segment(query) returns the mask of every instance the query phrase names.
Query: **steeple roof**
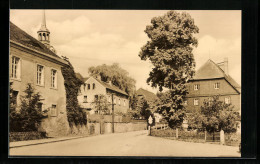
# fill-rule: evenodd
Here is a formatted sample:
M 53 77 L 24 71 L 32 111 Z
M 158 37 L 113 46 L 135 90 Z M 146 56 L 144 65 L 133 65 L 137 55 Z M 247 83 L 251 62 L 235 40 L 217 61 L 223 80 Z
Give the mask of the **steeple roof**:
M 24 31 L 15 25 L 11 22 L 10 23 L 10 40 L 21 44 L 25 46 L 36 50 L 53 56 L 57 58 L 61 58 L 53 52 L 42 43 L 28 34 Z
M 45 31 L 49 32 L 48 28 L 47 30 L 46 21 L 45 14 L 45 10 L 43 10 L 43 14 L 41 28 L 40 27 L 39 31 Z

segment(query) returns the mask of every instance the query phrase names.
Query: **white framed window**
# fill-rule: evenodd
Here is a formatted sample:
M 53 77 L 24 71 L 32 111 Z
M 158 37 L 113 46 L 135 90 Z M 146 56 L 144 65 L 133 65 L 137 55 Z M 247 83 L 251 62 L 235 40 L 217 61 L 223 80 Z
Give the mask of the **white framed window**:
M 187 100 L 184 100 L 183 103 L 184 106 L 187 106 Z
M 114 104 L 118 103 L 117 102 L 116 98 L 114 98 Z
M 126 106 L 126 100 L 123 101 L 124 104 L 122 105 Z
M 52 104 L 51 111 L 51 116 L 57 116 L 57 108 L 55 107 L 58 107 L 54 104 Z
M 13 56 L 12 57 L 12 64 L 11 73 L 11 77 L 14 79 L 20 79 L 21 67 L 21 62 L 20 58 Z
M 231 102 L 231 98 L 229 97 L 225 97 L 224 101 L 226 105 L 227 104 L 230 104 Z
M 121 102 L 119 98 L 118 103 L 120 107 Z
M 195 84 L 194 86 L 194 90 L 199 90 L 199 84 Z
M 209 105 L 211 105 L 213 101 L 213 98 L 211 97 L 208 98 Z
M 219 89 L 220 87 L 220 83 L 218 82 L 214 84 L 214 89 Z
M 53 88 L 57 88 L 57 70 L 51 69 L 51 87 Z
M 199 101 L 196 97 L 194 100 L 194 105 L 197 106 L 199 105 Z
M 87 95 L 85 95 L 83 99 L 83 103 L 87 103 Z
M 44 84 L 44 66 L 37 64 L 37 84 L 43 86 Z

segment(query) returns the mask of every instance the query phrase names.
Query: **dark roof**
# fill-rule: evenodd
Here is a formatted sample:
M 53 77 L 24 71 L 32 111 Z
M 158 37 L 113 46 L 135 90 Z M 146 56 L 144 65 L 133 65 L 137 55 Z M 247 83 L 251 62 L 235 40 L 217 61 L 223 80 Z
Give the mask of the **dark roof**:
M 33 37 L 28 34 L 24 31 L 11 22 L 10 23 L 10 40 L 21 44 L 25 46 L 39 51 L 53 56 L 59 58 L 61 58 L 53 52 L 42 43 Z
M 199 68 L 199 70 L 195 72 L 195 76 L 190 80 L 197 80 L 212 79 L 223 78 L 234 88 L 240 93 L 241 92 L 241 88 L 239 84 L 230 76 L 226 74 L 225 73 L 218 65 L 211 60 L 209 59 L 204 65 Z
M 157 100 L 158 98 L 155 94 L 151 92 L 141 88 L 139 88 L 136 93 L 137 93 L 138 96 L 144 96 L 147 101 L 149 101 L 153 102 Z
M 84 78 L 83 77 L 80 73 L 75 73 L 75 76 L 83 82 L 84 82 Z
M 118 88 L 117 86 L 111 85 L 109 83 L 105 82 L 93 77 L 93 78 L 103 85 L 106 89 L 110 89 L 111 90 L 125 95 L 128 96 L 128 94 L 124 91 Z M 86 77 L 88 78 L 83 78 L 85 83 L 90 77 Z

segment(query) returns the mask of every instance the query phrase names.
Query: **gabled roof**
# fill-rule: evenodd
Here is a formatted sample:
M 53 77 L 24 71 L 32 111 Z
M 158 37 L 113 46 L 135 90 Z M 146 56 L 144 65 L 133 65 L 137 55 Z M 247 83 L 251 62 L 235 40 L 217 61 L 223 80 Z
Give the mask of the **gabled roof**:
M 111 85 L 108 83 L 100 80 L 91 76 L 93 78 L 97 81 L 107 89 L 109 89 L 116 92 L 120 93 L 124 95 L 129 96 L 126 92 L 118 88 L 117 86 Z M 84 83 L 85 82 L 89 79 L 91 78 L 89 77 L 85 78 L 82 79 L 84 79 Z
M 138 96 L 144 96 L 147 101 L 149 101 L 153 102 L 157 100 L 158 98 L 155 94 L 142 88 L 139 88 L 136 92 Z
M 230 76 L 226 74 L 225 73 L 218 65 L 211 60 L 209 59 L 205 64 L 200 67 L 198 71 L 195 72 L 195 75 L 191 81 L 194 80 L 199 80 L 214 79 L 223 78 L 236 90 L 240 93 L 241 93 L 241 88 L 239 84 Z
M 21 44 L 25 46 L 39 51 L 50 55 L 58 58 L 61 59 L 60 57 L 53 52 L 43 44 L 39 41 L 33 37 L 28 34 L 24 31 L 11 22 L 10 23 L 10 41 L 14 41 Z

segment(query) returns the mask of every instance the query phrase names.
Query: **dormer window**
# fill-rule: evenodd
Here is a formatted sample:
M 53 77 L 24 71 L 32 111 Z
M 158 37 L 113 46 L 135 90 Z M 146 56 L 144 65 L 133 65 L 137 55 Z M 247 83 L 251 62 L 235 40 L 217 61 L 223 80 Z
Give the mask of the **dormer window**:
M 214 84 L 214 89 L 219 89 L 220 87 L 220 83 L 219 82 Z
M 195 84 L 194 86 L 194 90 L 199 90 L 199 84 Z

